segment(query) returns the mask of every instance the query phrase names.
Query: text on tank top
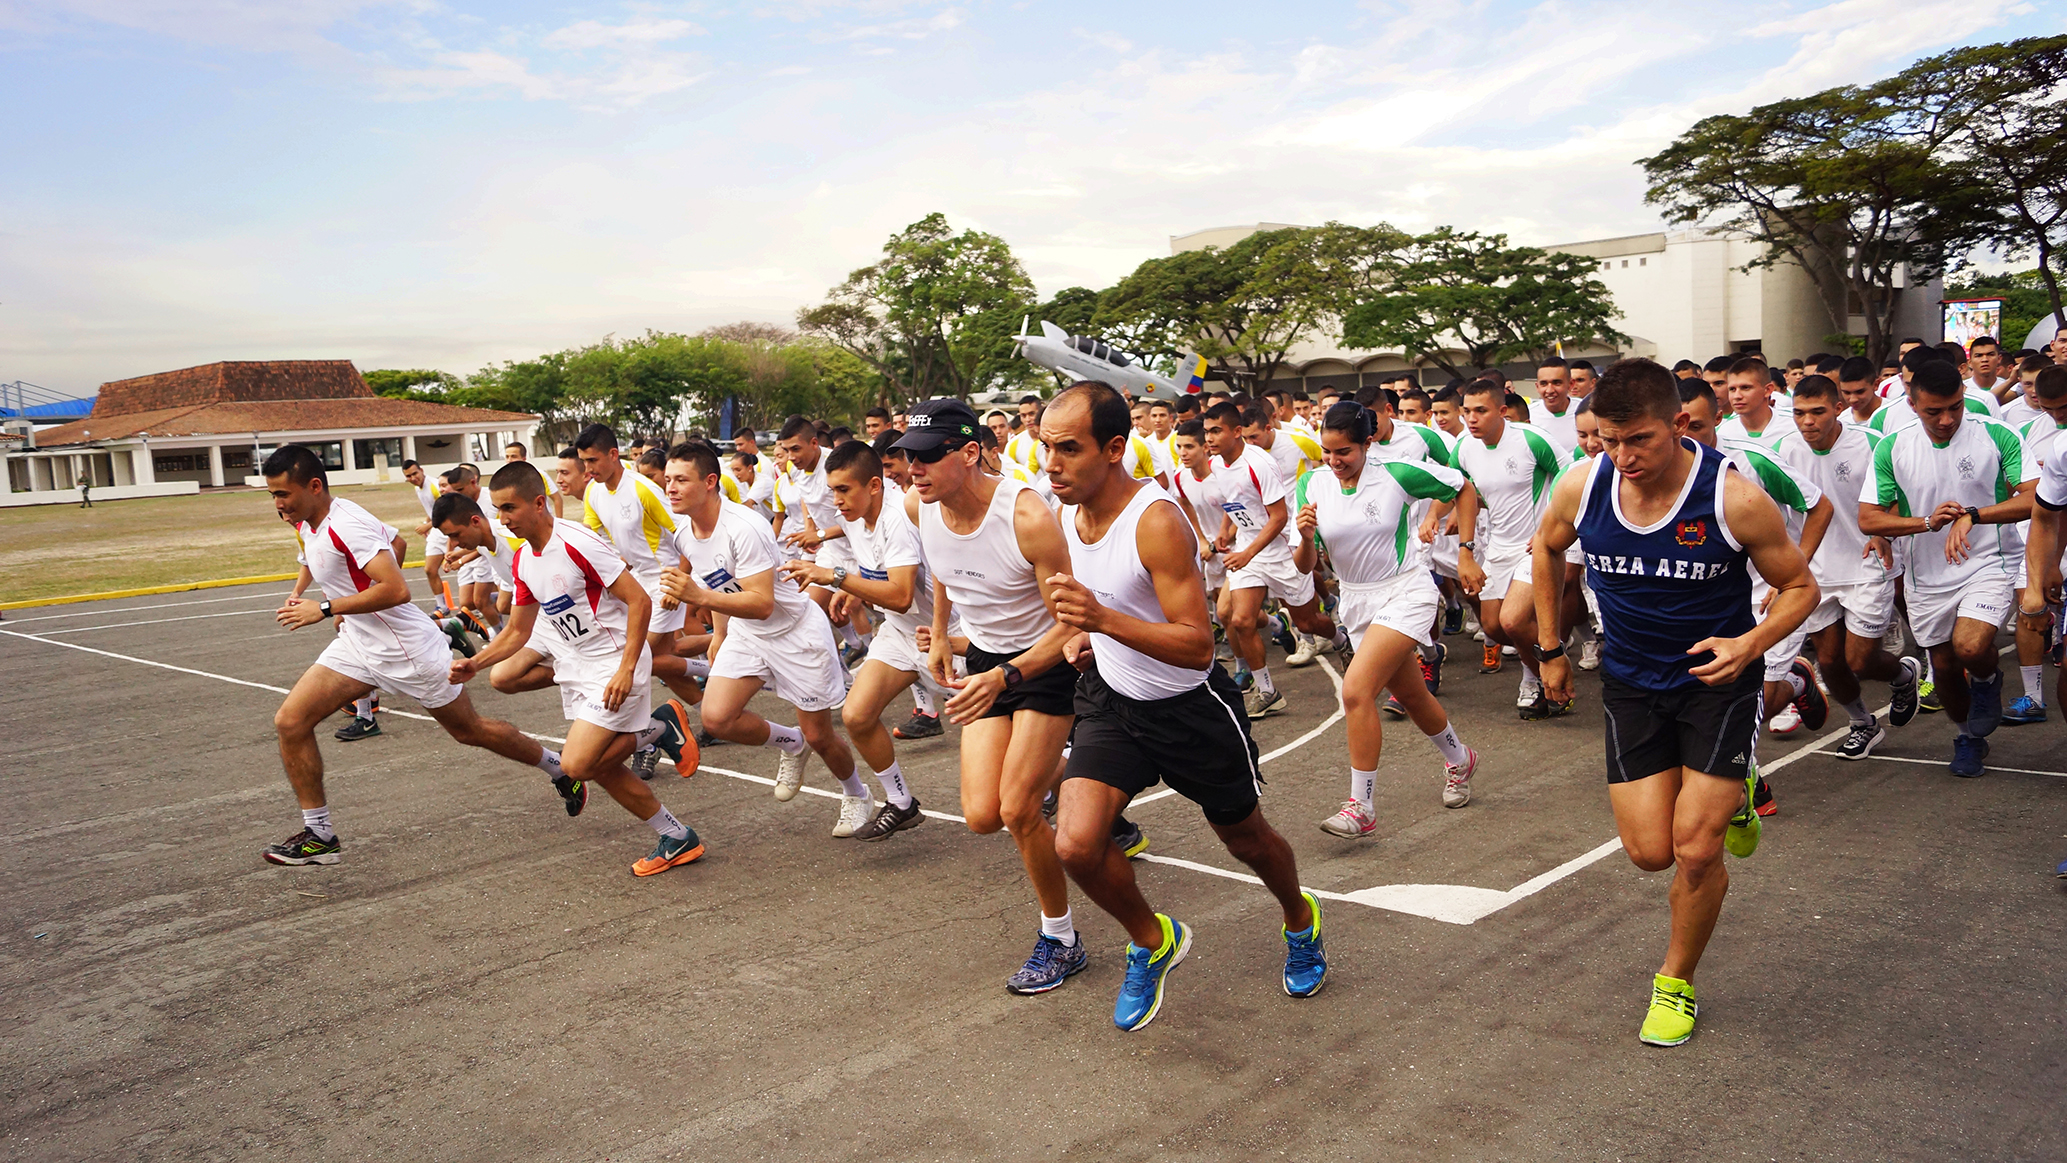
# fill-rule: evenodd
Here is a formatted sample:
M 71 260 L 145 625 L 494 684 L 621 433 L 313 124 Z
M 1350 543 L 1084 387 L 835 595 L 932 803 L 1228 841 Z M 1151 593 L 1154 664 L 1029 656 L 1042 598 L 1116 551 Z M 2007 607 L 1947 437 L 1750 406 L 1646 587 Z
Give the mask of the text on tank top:
M 1628 685 L 1648 690 L 1680 689 L 1700 684 L 1689 669 L 1712 660 L 1713 654 L 1688 655 L 1689 648 L 1708 637 L 1739 637 L 1754 626 L 1748 554 L 1730 533 L 1724 518 L 1724 483 L 1730 470 L 1723 453 L 1683 438 L 1682 445 L 1694 450 L 1697 458 L 1672 510 L 1650 526 L 1633 527 L 1621 513 L 1619 477 L 1610 458 L 1599 457 L 1586 482 L 1576 529 L 1587 566 L 1587 582 L 1598 600 L 1604 631 L 1603 672 Z
M 1157 501 L 1176 502 L 1151 482 L 1144 484 L 1096 543 L 1086 543 L 1079 537 L 1076 506 L 1065 506 L 1060 515 L 1070 554 L 1072 575 L 1109 608 L 1150 623 L 1167 622 L 1149 570 L 1142 562 L 1138 547 L 1138 527 L 1142 515 Z M 1145 701 L 1174 697 L 1201 686 L 1207 677 L 1204 668 L 1186 668 L 1161 662 L 1106 635 L 1092 633 L 1094 660 L 1099 675 L 1113 690 L 1128 698 Z
M 938 502 L 920 505 L 920 536 L 926 560 L 945 589 L 970 643 L 990 654 L 1016 655 L 1035 644 L 1054 624 L 1031 565 L 1019 548 L 1014 518 L 1017 494 L 1031 486 L 1008 478 L 1001 480 L 979 526 L 969 534 L 957 534 L 946 526 Z

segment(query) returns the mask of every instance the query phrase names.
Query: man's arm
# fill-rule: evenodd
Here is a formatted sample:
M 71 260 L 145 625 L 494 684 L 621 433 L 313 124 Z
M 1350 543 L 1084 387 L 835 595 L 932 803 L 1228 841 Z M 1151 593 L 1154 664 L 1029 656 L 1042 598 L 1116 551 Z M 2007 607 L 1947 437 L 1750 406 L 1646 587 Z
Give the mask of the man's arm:
M 864 577 L 858 569 L 850 571 L 841 585 L 835 588 L 833 568 L 800 560 L 788 561 L 781 570 L 788 579 L 846 594 L 886 611 L 900 613 L 908 611 L 915 600 L 918 569 L 916 565 L 894 566 L 884 571 L 888 574 L 887 580 L 874 580 Z
M 1213 637 L 1189 529 L 1179 515 L 1153 503 L 1141 516 L 1136 530 L 1136 547 L 1140 560 L 1149 570 L 1164 621 L 1148 622 L 1102 605 L 1089 589 L 1066 572 L 1047 577 L 1051 606 L 1064 626 L 1107 636 L 1158 661 L 1177 667 L 1203 667 L 1213 664 Z
M 1283 532 L 1288 521 L 1287 501 L 1280 499 L 1265 503 L 1266 519 L 1262 528 L 1246 547 L 1231 554 L 1225 563 L 1228 570 L 1239 570 L 1246 567 L 1249 562 Z
M 661 584 L 666 594 L 694 608 L 706 609 L 715 614 L 754 620 L 767 619 L 775 610 L 774 598 L 775 570 L 769 569 L 736 580 L 740 590 L 734 593 L 713 590 L 705 586 L 691 572 L 670 568 L 662 572 Z
M 373 554 L 364 564 L 363 571 L 372 583 L 364 590 L 331 598 L 332 615 L 369 614 L 407 604 L 411 601 L 409 587 L 391 550 Z M 303 599 L 289 600 L 276 613 L 276 622 L 291 630 L 324 620 L 320 603 Z
M 463 684 L 475 675 L 512 656 L 527 645 L 535 626 L 539 607 L 535 602 L 513 604 L 508 618 L 499 633 L 472 657 L 453 660 L 449 678 L 454 684 Z
M 1564 553 L 1577 539 L 1575 526 L 1587 477 L 1585 473 L 1569 473 L 1558 480 L 1531 542 L 1533 593 L 1538 631 L 1538 646 L 1544 650 L 1555 650 L 1563 644 L 1558 631 L 1564 584 Z M 1566 703 L 1573 697 L 1569 659 L 1561 657 L 1539 662 L 1539 675 L 1549 700 Z
M 1015 499 L 1014 528 L 1020 550 L 1031 564 L 1043 598 L 1051 610 L 1056 606 L 1052 587 L 1046 579 L 1068 571 L 1069 561 L 1066 543 L 1056 518 L 1033 490 L 1022 490 Z M 982 716 L 1005 690 L 1005 677 L 1000 667 L 969 677 L 943 708 L 952 722 L 964 726 Z M 1077 631 L 1058 622 L 1030 647 L 1008 661 L 1026 678 L 1031 678 L 1064 663 L 1064 648 Z M 943 605 L 937 605 L 933 657 L 937 658 L 945 640 Z
M 1800 551 L 1805 558 L 1812 559 L 1820 546 L 1834 517 L 1834 506 L 1828 496 L 1820 496 L 1815 506 L 1811 508 L 1805 519 L 1799 545 Z

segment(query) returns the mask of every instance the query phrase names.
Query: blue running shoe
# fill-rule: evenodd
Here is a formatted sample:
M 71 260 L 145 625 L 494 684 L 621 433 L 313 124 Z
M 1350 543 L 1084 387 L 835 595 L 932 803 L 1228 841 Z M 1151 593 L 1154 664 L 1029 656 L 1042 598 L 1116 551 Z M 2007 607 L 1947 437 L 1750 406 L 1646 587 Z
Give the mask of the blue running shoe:
M 2003 725 L 2013 726 L 2046 722 L 2048 717 L 2046 707 L 2027 694 L 2020 697 L 2003 711 L 2001 721 Z
M 1007 989 L 1013 994 L 1028 995 L 1043 993 L 1057 988 L 1069 977 L 1083 970 L 1088 964 L 1088 954 L 1080 935 L 1075 944 L 1066 946 L 1053 937 L 1041 934 L 1032 953 L 1022 967 L 1008 980 Z
M 1999 670 L 1985 682 L 1971 682 L 1971 703 L 1966 729 L 1973 735 L 1984 737 L 1992 733 L 2000 723 L 2003 717 L 2002 699 L 2003 673 Z
M 1127 964 L 1123 983 L 1114 1009 L 1114 1023 L 1121 1030 L 1131 1032 L 1139 1030 L 1151 1022 L 1159 1011 L 1168 974 L 1188 955 L 1192 933 L 1188 927 L 1162 914 L 1156 914 L 1164 935 L 1163 947 L 1153 952 L 1129 942 L 1126 949 Z
M 2056 877 L 2067 881 L 2067 861 L 2062 861 L 2055 869 Z
M 1949 769 L 1952 774 L 1964 778 L 1974 778 L 1984 774 L 1984 763 L 1989 751 L 1989 745 L 1986 740 L 1977 736 L 1963 734 L 1955 738 Z
M 1231 674 L 1232 679 L 1239 690 L 1246 691 L 1252 687 L 1254 681 L 1252 672 L 1243 660 L 1237 658 Z
M 1295 998 L 1312 997 L 1320 991 L 1326 979 L 1327 965 L 1321 930 L 1321 907 L 1319 899 L 1312 892 L 1301 892 L 1312 909 L 1312 926 L 1303 933 L 1284 932 L 1287 948 L 1283 982 L 1286 994 Z

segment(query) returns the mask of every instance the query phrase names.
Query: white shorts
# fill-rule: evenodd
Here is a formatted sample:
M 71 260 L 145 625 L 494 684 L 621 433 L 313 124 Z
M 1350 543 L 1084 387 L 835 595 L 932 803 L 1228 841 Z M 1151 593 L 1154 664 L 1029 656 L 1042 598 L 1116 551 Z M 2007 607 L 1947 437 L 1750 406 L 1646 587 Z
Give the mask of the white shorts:
M 868 662 L 880 663 L 895 670 L 916 675 L 917 681 L 936 694 L 947 693 L 932 678 L 925 654 L 917 649 L 914 638 L 885 627 L 879 629 L 869 643 Z M 962 664 L 960 658 L 951 660 L 958 671 Z M 951 626 L 951 637 L 960 631 L 958 626 Z
M 439 556 L 445 554 L 449 548 L 449 537 L 434 526 L 426 533 L 425 552 L 426 556 Z
M 845 537 L 828 540 L 821 543 L 814 556 L 814 563 L 829 568 L 844 566 L 851 570 L 856 570 L 858 563 Z
M 1530 585 L 1532 580 L 1532 555 L 1525 543 L 1518 551 L 1505 549 L 1489 553 L 1480 563 L 1485 575 L 1485 584 L 1480 593 L 1481 600 L 1505 600 L 1514 585 Z
M 559 688 L 564 716 L 569 722 L 585 721 L 611 731 L 629 733 L 646 729 L 651 718 L 651 650 L 642 649 L 630 692 L 616 711 L 608 710 L 603 701 L 605 687 L 616 672 L 621 656 L 615 655 L 606 660 L 576 656 L 554 658 L 554 680 Z
M 847 674 L 841 662 L 829 620 L 814 607 L 805 624 L 778 642 L 766 642 L 752 635 L 740 633 L 736 623 L 726 635 L 711 663 L 710 678 L 758 678 L 771 687 L 776 695 L 802 711 L 821 711 L 840 705 L 846 696 Z
M 377 689 L 412 697 L 428 710 L 450 705 L 465 689 L 448 681 L 453 657 L 448 649 L 441 648 L 417 658 L 397 661 L 368 659 L 341 633 L 323 651 L 315 664 Z
M 1454 579 L 1458 577 L 1459 538 L 1453 534 L 1438 535 L 1427 547 L 1430 563 L 1435 572 L 1444 577 Z
M 1398 632 L 1421 646 L 1432 645 L 1436 618 L 1442 607 L 1441 593 L 1425 569 L 1411 568 L 1382 582 L 1367 584 L 1341 583 L 1341 596 L 1335 617 L 1352 642 L 1360 645 L 1365 634 L 1371 627 L 1382 627 Z
M 1204 560 L 1202 568 L 1204 587 L 1209 592 L 1216 591 L 1224 585 L 1226 578 L 1226 571 L 1219 554 L 1215 554 L 1212 558 Z
M 1303 606 L 1314 598 L 1315 591 L 1312 577 L 1300 572 L 1287 555 L 1261 555 L 1251 560 L 1246 567 L 1228 573 L 1225 584 L 1232 589 L 1266 589 L 1270 595 L 1289 607 Z
M 1803 624 L 1805 634 L 1813 634 L 1842 621 L 1847 632 L 1862 638 L 1881 638 L 1895 620 L 1896 581 L 1890 577 L 1875 581 L 1826 585 L 1821 588 L 1822 600 Z
M 460 568 L 455 579 L 457 584 L 488 584 L 492 586 L 497 584 L 492 559 L 484 554 L 476 557 Z
M 2014 609 L 2014 578 L 2003 574 L 1989 574 L 1972 579 L 1959 589 L 1934 593 L 1920 592 L 1913 588 L 1907 590 L 1907 607 L 1911 634 L 1918 645 L 1927 648 L 1943 645 L 1952 640 L 1955 621 L 1964 617 L 2000 627 Z
M 646 586 L 652 605 L 647 633 L 671 633 L 681 630 L 686 622 L 686 606 L 677 603 L 672 610 L 663 608 L 661 591 L 657 579 L 652 586 Z

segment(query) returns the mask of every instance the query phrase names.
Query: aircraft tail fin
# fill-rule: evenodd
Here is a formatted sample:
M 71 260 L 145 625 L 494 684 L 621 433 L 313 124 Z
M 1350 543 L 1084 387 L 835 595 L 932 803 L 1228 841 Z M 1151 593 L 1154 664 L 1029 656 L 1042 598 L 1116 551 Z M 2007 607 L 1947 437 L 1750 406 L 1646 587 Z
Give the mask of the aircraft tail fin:
M 1188 380 L 1183 389 L 1186 394 L 1196 395 L 1203 391 L 1204 379 L 1207 363 L 1204 357 L 1193 355 L 1191 373 Z
M 1063 340 L 1068 338 L 1067 331 L 1044 319 L 1042 325 L 1043 335 L 1047 338 L 1055 340 Z

